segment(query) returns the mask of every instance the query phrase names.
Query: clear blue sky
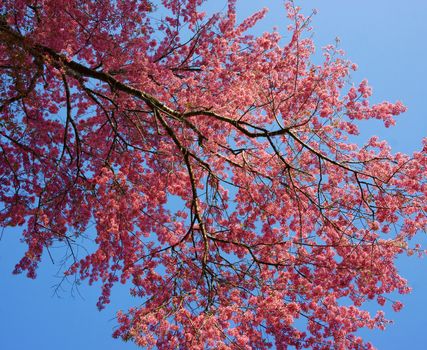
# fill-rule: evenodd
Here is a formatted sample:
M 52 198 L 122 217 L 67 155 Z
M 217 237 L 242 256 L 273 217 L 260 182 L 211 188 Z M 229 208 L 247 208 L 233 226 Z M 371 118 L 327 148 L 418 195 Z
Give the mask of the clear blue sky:
M 408 108 L 408 112 L 398 119 L 397 126 L 384 131 L 380 123 L 366 123 L 362 129 L 366 138 L 375 134 L 387 139 L 396 151 L 411 152 L 419 148 L 422 137 L 427 136 L 427 90 L 425 86 L 427 79 L 427 20 L 427 1 L 423 0 L 361 0 L 357 1 L 329 0 L 299 0 L 300 4 L 307 10 L 317 8 L 319 12 L 314 19 L 314 39 L 318 47 L 334 42 L 336 36 L 341 38 L 341 46 L 346 52 L 348 58 L 358 64 L 360 70 L 352 76 L 355 83 L 366 77 L 374 88 L 374 101 L 391 100 L 402 100 Z M 69 350 L 82 349 L 137 349 L 132 343 L 125 344 L 110 337 L 115 323 L 113 319 L 116 309 L 125 308 L 138 301 L 130 299 L 124 287 L 113 289 L 112 304 L 102 312 L 98 312 L 95 306 L 100 289 L 83 285 L 79 289 L 84 299 L 78 295 L 73 298 L 69 291 L 62 293 L 62 298 L 52 297 L 52 287 L 58 280 L 54 277 L 57 267 L 45 259 L 37 280 L 29 280 L 22 276 L 11 276 L 12 268 L 24 251 L 24 247 L 19 242 L 19 230 L 6 230 L 0 242 L 0 348 L 7 350 L 41 349 L 45 350 L 56 349 Z M 366 339 L 370 340 L 380 349 L 394 350 L 401 349 L 425 350 L 427 345 L 424 327 L 427 323 L 427 260 L 403 258 L 397 262 L 401 272 L 408 280 L 414 289 L 411 295 L 403 297 L 405 307 L 398 315 L 389 311 L 389 316 L 394 318 L 396 323 L 383 332 L 366 332 Z M 241 0 L 240 12 L 248 14 L 257 7 L 269 7 L 271 12 L 267 20 L 257 28 L 261 31 L 269 29 L 275 24 L 284 29 L 282 0 Z M 426 237 L 422 236 L 418 240 L 427 246 Z M 224 0 L 214 0 L 218 4 L 224 4 Z

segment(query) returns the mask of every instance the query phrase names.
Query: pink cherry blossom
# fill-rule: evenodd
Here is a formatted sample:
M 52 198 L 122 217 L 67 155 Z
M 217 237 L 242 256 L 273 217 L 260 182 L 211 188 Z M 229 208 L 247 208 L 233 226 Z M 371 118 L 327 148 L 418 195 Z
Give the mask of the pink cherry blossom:
M 394 263 L 399 254 L 423 251 L 410 240 L 427 226 L 427 138 L 419 151 L 411 155 L 393 153 L 387 143 L 373 136 L 364 146 L 349 142 L 349 136 L 358 134 L 358 120 L 380 119 L 388 128 L 405 109 L 401 102 L 369 103 L 372 90 L 366 81 L 349 86 L 349 73 L 357 67 L 332 45 L 325 48 L 323 63 L 314 64 L 310 20 L 293 2 L 285 2 L 290 33 L 267 32 L 255 37 L 250 30 L 266 15 L 264 9 L 239 23 L 235 1 L 229 0 L 223 13 L 208 14 L 202 11 L 203 0 L 123 1 L 61 0 L 4 0 L 0 6 L 0 174 L 1 226 L 22 226 L 22 239 L 29 248 L 14 270 L 35 279 L 39 264 L 48 260 L 51 247 L 63 247 L 64 278 L 103 283 L 97 306 L 102 310 L 114 297 L 113 286 L 119 282 L 128 286 L 137 306 L 118 313 L 114 336 L 148 349 L 270 349 L 370 349 L 374 346 L 357 336 L 359 328 L 384 329 L 389 322 L 382 310 L 390 293 L 407 294 L 410 290 Z M 364 309 L 367 301 L 377 299 L 379 311 L 373 315 Z M 391 305 L 396 312 L 403 308 L 400 300 Z

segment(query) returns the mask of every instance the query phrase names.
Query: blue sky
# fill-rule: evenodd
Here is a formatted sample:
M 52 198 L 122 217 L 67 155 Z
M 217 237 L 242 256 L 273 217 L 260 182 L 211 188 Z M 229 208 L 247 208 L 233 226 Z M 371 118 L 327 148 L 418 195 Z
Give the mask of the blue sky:
M 427 46 L 425 42 L 427 35 L 427 0 L 400 1 L 394 0 L 360 0 L 356 2 L 339 0 L 300 0 L 299 4 L 307 11 L 317 7 L 318 13 L 313 20 L 315 44 L 320 47 L 333 42 L 337 36 L 349 59 L 358 64 L 359 70 L 352 75 L 355 84 L 366 77 L 374 89 L 373 102 L 402 100 L 409 110 L 400 118 L 394 128 L 384 130 L 381 123 L 369 122 L 361 127 L 366 138 L 375 134 L 387 139 L 395 151 L 411 152 L 419 148 L 422 137 L 427 136 L 427 112 L 425 107 L 427 100 Z M 0 241 L 0 348 L 7 350 L 40 349 L 48 350 L 53 349 L 137 349 L 134 345 L 111 339 L 112 330 L 115 325 L 114 315 L 118 308 L 125 308 L 138 301 L 130 299 L 125 288 L 120 286 L 113 289 L 112 304 L 104 311 L 98 312 L 95 305 L 100 290 L 95 287 L 88 287 L 84 284 L 79 288 L 81 296 L 77 294 L 73 297 L 69 290 L 61 293 L 61 298 L 52 297 L 52 287 L 58 280 L 54 276 L 58 267 L 50 263 L 47 258 L 38 273 L 38 279 L 30 280 L 23 276 L 13 276 L 11 272 L 25 248 L 19 242 L 19 230 L 5 230 Z M 398 314 L 388 312 L 396 323 L 383 332 L 362 332 L 380 349 L 426 349 L 426 339 L 424 330 L 427 319 L 427 260 L 402 257 L 398 262 L 399 270 L 410 282 L 414 293 L 402 298 L 405 308 Z M 239 7 L 241 13 L 248 14 L 258 7 L 269 7 L 271 11 L 267 19 L 256 30 L 266 31 L 276 24 L 282 31 L 285 27 L 283 7 L 281 0 L 241 0 Z M 417 239 L 426 244 L 425 235 Z M 212 0 L 219 4 L 225 1 Z

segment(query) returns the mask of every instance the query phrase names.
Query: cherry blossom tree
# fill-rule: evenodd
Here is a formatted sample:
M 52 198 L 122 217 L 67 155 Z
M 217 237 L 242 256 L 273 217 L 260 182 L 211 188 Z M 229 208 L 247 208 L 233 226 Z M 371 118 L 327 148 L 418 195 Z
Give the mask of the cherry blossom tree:
M 352 85 L 349 75 L 356 68 L 334 45 L 323 48 L 323 62 L 314 64 L 310 21 L 292 1 L 285 4 L 289 28 L 283 37 L 275 31 L 253 36 L 250 29 L 266 15 L 263 9 L 240 23 L 236 19 L 236 0 L 230 0 L 222 13 L 204 14 L 202 0 L 3 0 L 0 6 L 0 223 L 2 227 L 21 226 L 28 249 L 13 271 L 34 278 L 40 261 L 48 260 L 52 246 L 63 246 L 63 277 L 103 283 L 98 308 L 109 304 L 111 288 L 117 283 L 127 284 L 138 306 L 118 313 L 114 336 L 146 348 L 171 349 L 372 349 L 372 345 L 356 335 L 359 328 L 383 329 L 389 322 L 380 309 L 389 302 L 397 312 L 403 305 L 393 297 L 410 291 L 405 280 L 399 275 L 394 262 L 401 253 L 422 254 L 421 248 L 409 240 L 427 226 L 427 139 L 414 155 L 394 154 L 386 143 L 373 136 L 363 146 L 352 141 L 362 120 L 381 119 L 388 128 L 405 109 L 401 102 L 370 105 L 371 89 L 366 81 Z M 364 308 L 368 300 L 376 300 L 380 311 L 373 315 Z

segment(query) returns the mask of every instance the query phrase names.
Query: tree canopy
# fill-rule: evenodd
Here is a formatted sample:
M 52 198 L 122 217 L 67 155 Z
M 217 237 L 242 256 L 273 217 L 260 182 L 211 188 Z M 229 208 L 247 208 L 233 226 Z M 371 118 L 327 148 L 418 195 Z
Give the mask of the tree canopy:
M 236 20 L 236 0 L 228 0 L 225 11 L 211 14 L 202 12 L 204 0 L 43 0 L 4 0 L 0 5 L 0 226 L 23 226 L 23 238 L 29 249 L 13 270 L 34 279 L 40 261 L 49 259 L 51 247 L 63 246 L 63 278 L 103 282 L 98 308 L 109 304 L 111 288 L 117 283 L 128 284 L 137 306 L 118 313 L 114 336 L 146 348 L 171 349 L 371 349 L 372 345 L 356 335 L 360 328 L 382 329 L 389 323 L 381 309 L 374 315 L 364 309 L 365 302 L 376 299 L 379 309 L 390 301 L 397 312 L 403 305 L 389 298 L 390 292 L 407 293 L 409 288 L 394 266 L 399 254 L 423 254 L 421 248 L 410 239 L 427 227 L 427 138 L 415 154 L 393 153 L 386 142 L 373 137 L 363 146 L 352 141 L 361 120 L 380 119 L 386 127 L 394 125 L 394 117 L 406 111 L 401 101 L 370 104 L 371 89 L 366 81 L 351 84 L 350 73 L 357 68 L 334 44 L 323 49 L 323 61 L 316 63 L 309 19 L 293 2 L 285 2 L 289 32 L 281 34 L 276 31 L 253 35 L 250 29 L 265 16 L 265 9 L 240 22 Z

